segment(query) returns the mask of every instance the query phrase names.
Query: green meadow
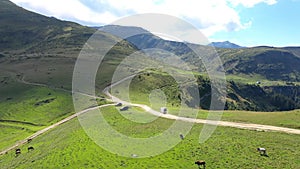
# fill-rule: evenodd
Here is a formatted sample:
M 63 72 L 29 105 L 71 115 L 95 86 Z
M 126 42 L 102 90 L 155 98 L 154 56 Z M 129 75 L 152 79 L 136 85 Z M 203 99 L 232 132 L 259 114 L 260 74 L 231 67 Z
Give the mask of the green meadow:
M 246 169 L 261 168 L 296 168 L 300 166 L 300 144 L 299 142 L 300 136 L 281 133 L 252 131 L 237 129 L 226 127 L 218 127 L 209 139 L 204 143 L 199 144 L 199 135 L 203 126 L 198 124 L 194 126 L 184 140 L 170 150 L 159 155 L 147 158 L 130 158 L 122 157 L 111 153 L 103 149 L 97 145 L 89 138 L 81 127 L 77 119 L 74 119 L 50 131 L 35 139 L 29 144 L 21 146 L 22 154 L 16 157 L 13 151 L 0 157 L 0 164 L 2 169 L 11 168 L 94 168 L 175 168 L 196 169 L 197 167 L 194 163 L 195 160 L 205 160 L 207 164 L 207 168 L 242 168 Z M 135 123 L 122 117 L 114 107 L 109 107 L 101 109 L 105 118 L 112 126 L 114 123 L 114 129 L 124 134 L 137 137 L 148 137 L 155 133 L 159 133 L 164 130 L 174 122 L 172 120 L 160 119 L 147 124 Z M 258 147 L 266 147 L 269 157 L 260 156 L 256 149 Z M 27 146 L 32 146 L 36 149 L 27 153 Z M 128 112 L 132 111 L 129 108 Z
M 0 130 L 1 128 L 0 137 L 0 150 L 4 149 L 14 144 L 19 141 L 24 139 L 34 133 L 68 116 L 74 112 L 73 110 L 72 99 L 70 93 L 48 88 L 29 85 L 24 84 L 16 80 L 16 77 L 8 73 L 1 72 L 2 79 L 6 79 L 5 80 L 0 87 L 0 94 L 1 92 L 0 101 Z

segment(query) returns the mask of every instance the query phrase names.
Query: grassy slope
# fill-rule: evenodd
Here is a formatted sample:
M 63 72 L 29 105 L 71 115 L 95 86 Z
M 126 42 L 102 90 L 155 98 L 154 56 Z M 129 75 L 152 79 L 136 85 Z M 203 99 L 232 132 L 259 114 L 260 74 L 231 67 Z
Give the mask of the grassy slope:
M 114 87 L 112 91 L 114 96 L 115 95 L 126 100 L 129 100 L 125 97 L 128 92 L 126 86 L 129 85 L 129 97 L 131 101 L 138 103 L 142 103 L 159 108 L 159 106 L 153 106 L 157 103 L 161 103 L 166 102 L 170 106 L 180 107 L 181 97 L 185 97 L 184 102 L 191 104 L 196 101 L 193 93 L 191 93 L 196 86 L 192 84 L 187 80 L 182 83 L 177 85 L 177 83 L 171 75 L 157 70 L 149 73 L 145 72 L 136 76 L 130 83 L 124 83 Z M 276 90 L 266 90 L 265 86 L 261 86 L 254 84 L 236 83 L 230 80 L 227 84 L 227 101 L 225 109 L 234 110 L 270 111 L 274 111 L 291 110 L 299 108 L 300 104 L 297 100 L 297 94 L 299 87 L 295 86 L 276 86 L 281 87 L 280 90 L 274 91 Z M 205 76 L 195 74 L 195 78 L 197 79 L 198 87 L 201 99 L 200 103 L 200 107 L 204 109 L 208 109 L 210 104 L 210 96 L 211 88 L 209 79 Z M 151 100 L 151 98 L 159 89 L 161 93 L 160 96 Z M 180 78 L 188 75 L 183 72 L 175 74 Z M 179 85 L 185 86 L 179 89 Z M 164 107 L 164 104 L 160 104 L 160 107 Z M 294 92 L 284 92 L 289 90 Z M 270 89 L 275 88 L 270 86 L 269 86 Z M 188 77 L 184 78 L 188 80 Z M 165 96 L 162 96 L 164 92 Z
M 0 146 L 2 149 L 28 136 L 34 132 L 68 115 L 73 110 L 71 102 L 71 98 L 68 93 L 64 93 L 41 87 L 37 87 L 26 85 L 16 82 L 16 75 L 12 73 L 2 71 L 2 76 L 3 84 L 0 89 L 1 91 L 0 104 L 2 108 L 0 112 L 1 120 L 13 120 L 20 121 L 22 123 L 8 122 L 1 122 L 1 136 L 2 140 Z M 299 111 L 286 112 L 264 113 L 233 111 L 226 111 L 223 116 L 223 120 L 232 121 L 266 124 L 287 127 L 296 128 L 300 127 L 297 121 L 299 121 Z M 145 92 L 141 95 L 134 94 L 134 92 L 131 92 L 131 98 L 133 102 L 138 102 L 151 105 L 147 99 L 149 93 Z M 49 104 L 38 106 L 33 105 L 41 101 L 51 98 L 57 98 Z M 208 112 L 201 109 L 198 118 L 206 118 Z M 158 110 L 162 106 L 161 103 L 153 102 L 151 106 Z M 169 108 L 171 114 L 177 114 L 178 109 L 176 107 Z M 24 124 L 23 122 L 29 122 L 34 124 Z M 134 119 L 140 119 L 137 115 Z M 131 113 L 130 118 L 132 119 L 133 115 Z M 169 96 L 173 96 L 170 92 Z M 51 95 L 47 94 L 51 93 Z
M 299 82 L 299 69 L 297 65 L 300 61 L 299 57 L 290 51 L 278 48 L 264 47 L 253 47 L 255 48 L 235 49 L 218 49 L 218 52 L 223 61 L 225 69 L 228 75 L 234 75 L 241 76 L 245 75 L 247 76 L 251 75 L 255 77 L 259 77 L 258 81 L 263 81 L 266 79 L 270 81 L 288 81 Z
M 201 159 L 207 161 L 207 168 L 242 168 L 246 169 L 259 168 L 297 168 L 300 164 L 299 158 L 300 154 L 299 136 L 279 133 L 267 132 L 259 132 L 228 128 L 219 127 L 205 144 L 198 144 L 199 135 L 202 125 L 195 125 L 188 136 L 174 148 L 158 156 L 144 159 L 135 159 L 120 157 L 110 153 L 102 149 L 86 136 L 78 121 L 75 119 L 35 139 L 30 143 L 21 147 L 23 153 L 19 156 L 15 158 L 14 151 L 0 157 L 0 164 L 3 169 L 8 168 L 42 168 L 46 166 L 49 168 L 181 168 L 190 169 L 197 168 L 193 161 Z M 119 121 L 115 128 L 126 134 L 128 126 L 142 126 L 125 120 L 111 108 L 104 108 L 105 118 L 111 123 Z M 157 126 L 157 123 L 144 124 L 149 131 L 160 131 L 156 129 L 163 129 L 167 126 Z M 267 148 L 269 157 L 262 157 L 255 150 L 260 146 Z M 142 137 L 149 136 L 150 132 L 146 132 L 138 129 L 142 127 L 136 127 L 134 131 L 137 136 Z M 173 121 L 162 119 L 160 124 L 165 124 L 169 125 Z M 34 146 L 35 150 L 31 152 L 26 151 L 27 146 Z
M 48 17 L 28 11 L 18 6 L 7 0 L 0 0 L 0 22 L 2 23 L 0 26 L 0 67 L 4 68 L 19 74 L 23 74 L 28 81 L 42 83 L 52 86 L 65 88 L 71 90 L 72 75 L 75 62 L 83 46 L 87 41 L 96 31 L 94 28 L 85 27 L 75 23 L 64 21 L 62 21 L 52 17 Z M 105 62 L 118 60 L 126 55 L 135 51 L 135 47 L 124 41 L 115 46 L 106 57 Z M 98 37 L 100 37 L 102 42 L 109 42 L 117 39 L 116 38 L 103 32 L 103 33 L 98 32 Z M 102 82 L 96 87 L 102 87 L 108 84 L 108 82 Z M 104 77 L 103 81 L 108 81 L 110 77 Z M 111 68 L 103 68 L 109 70 L 111 73 Z
M 133 79 L 134 80 L 130 83 L 129 92 L 129 98 L 131 102 L 135 103 L 139 103 L 148 105 L 159 112 L 161 107 L 167 106 L 170 114 L 178 114 L 180 106 L 180 99 L 177 97 L 179 93 L 177 86 L 173 79 L 165 74 L 157 71 L 150 73 L 142 74 Z M 274 112 L 259 112 L 227 110 L 223 115 L 222 120 L 228 121 L 243 122 L 252 123 L 273 125 L 278 126 L 296 128 L 300 128 L 298 121 L 300 121 L 299 110 L 290 111 Z M 122 83 L 112 88 L 112 94 L 124 100 L 129 101 L 126 95 L 128 92 L 126 88 L 126 83 Z M 208 114 L 208 111 L 199 109 L 198 118 L 206 118 Z M 263 101 L 264 103 L 268 103 L 267 101 Z M 160 89 L 161 91 L 156 90 Z
M 12 52 L 9 51 L 13 49 L 13 53 L 25 54 L 37 54 L 44 53 L 42 54 L 54 53 L 58 54 L 61 52 L 65 52 L 67 51 L 72 53 L 80 51 L 80 49 L 83 44 L 95 30 L 91 28 L 84 27 L 78 24 L 70 22 L 61 21 L 52 17 L 46 17 L 26 10 L 22 8 L 17 6 L 11 2 L 7 0 L 0 0 L 0 10 L 1 12 L 0 21 L 2 24 L 0 26 L 0 38 L 1 36 L 0 45 L 0 50 L 8 52 L 7 55 Z M 64 48 L 60 48 L 63 44 Z
M 300 129 L 300 122 L 299 124 L 300 118 L 300 110 L 296 110 L 292 111 L 272 112 L 259 112 L 239 111 L 225 111 L 223 115 L 222 120 L 229 121 L 245 122 L 249 123 L 253 123 L 271 125 L 285 127 Z
M 15 143 L 16 141 L 24 139 L 33 133 L 71 114 L 73 111 L 72 99 L 70 93 L 56 91 L 55 88 L 60 88 L 68 90 L 72 90 L 72 75 L 75 62 L 82 46 L 95 30 L 78 25 L 73 23 L 60 21 L 53 18 L 49 18 L 29 12 L 15 6 L 11 3 L 5 0 L 0 2 L 0 11 L 6 15 L 0 15 L 0 21 L 6 24 L 1 24 L 1 37 L 0 42 L 10 46 L 0 46 L 6 49 L 0 52 L 1 56 L 0 65 L 0 104 L 1 108 L 0 113 L 0 120 L 7 120 L 0 122 L 0 139 L 0 148 L 1 150 Z M 125 42 L 121 42 L 115 46 L 105 58 L 101 67 L 101 71 L 97 76 L 100 80 L 96 81 L 98 92 L 102 90 L 108 84 L 113 72 L 117 65 L 124 56 L 135 51 L 134 47 Z M 25 85 L 19 82 L 23 76 L 25 81 L 43 84 L 50 86 L 50 88 L 40 87 L 36 87 L 29 85 Z M 103 41 L 110 41 L 115 38 L 104 33 L 99 33 Z M 14 20 L 7 16 L 14 15 Z M 48 100 L 52 102 L 44 104 L 43 103 Z M 16 41 L 13 39 L 20 39 L 24 41 Z M 36 103 L 42 103 L 41 105 L 35 106 Z M 31 124 L 25 124 L 24 122 L 33 123 Z M 34 34 L 37 36 L 30 36 Z
M 291 128 L 300 129 L 300 125 L 298 121 L 300 120 L 300 110 L 289 111 L 273 112 L 260 112 L 244 111 L 232 110 L 228 110 L 223 112 L 222 119 L 224 121 L 240 122 L 245 123 L 250 123 L 261 124 L 277 126 L 282 127 L 286 127 Z M 209 112 L 205 110 L 199 110 L 197 118 L 206 119 Z M 175 115 L 178 110 L 177 108 L 170 109 L 170 113 Z
M 38 87 L 21 83 L 17 81 L 14 73 L 6 72 L 2 70 L 0 74 L 0 79 L 4 80 L 0 86 L 0 108 L 0 148 L 1 150 L 13 144 L 17 141 L 24 139 L 28 136 L 41 129 L 52 124 L 69 115 L 73 112 L 73 109 L 71 95 L 68 93 L 56 90 L 43 87 Z M 45 103 L 48 99 L 49 103 Z

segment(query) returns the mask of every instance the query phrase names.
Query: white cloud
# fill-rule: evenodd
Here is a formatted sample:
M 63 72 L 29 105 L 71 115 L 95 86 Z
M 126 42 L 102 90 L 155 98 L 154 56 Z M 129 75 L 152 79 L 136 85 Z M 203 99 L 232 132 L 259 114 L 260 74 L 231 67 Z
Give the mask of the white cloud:
M 108 11 L 102 13 L 98 13 L 95 11 L 93 11 L 79 1 L 77 0 L 13 0 L 11 1 L 29 10 L 36 12 L 41 13 L 48 16 L 53 16 L 60 19 L 67 20 L 71 20 L 69 19 L 80 21 L 87 23 L 96 24 L 102 24 L 109 23 L 112 21 L 117 19 L 117 17 L 113 14 Z
M 108 24 L 125 15 L 144 13 L 158 13 L 167 14 L 181 18 L 191 23 L 201 30 L 206 36 L 210 36 L 220 31 L 236 31 L 251 26 L 251 22 L 242 23 L 238 12 L 236 11 L 235 6 L 240 5 L 247 7 L 252 7 L 259 3 L 265 3 L 271 5 L 276 3 L 276 0 L 201 0 L 203 1 L 195 0 L 142 0 L 131 0 L 127 1 L 121 0 L 11 0 L 14 2 L 30 10 L 50 16 L 54 16 L 60 19 L 64 19 L 68 20 L 71 19 L 85 23 L 90 23 L 91 25 L 102 24 Z M 100 11 L 96 11 L 97 8 L 89 8 L 91 5 L 102 9 Z M 86 2 L 94 3 L 87 5 Z
M 242 5 L 249 8 L 253 7 L 257 4 L 261 3 L 265 3 L 269 5 L 273 5 L 277 3 L 277 0 L 228 0 L 229 2 L 235 6 L 240 5 Z

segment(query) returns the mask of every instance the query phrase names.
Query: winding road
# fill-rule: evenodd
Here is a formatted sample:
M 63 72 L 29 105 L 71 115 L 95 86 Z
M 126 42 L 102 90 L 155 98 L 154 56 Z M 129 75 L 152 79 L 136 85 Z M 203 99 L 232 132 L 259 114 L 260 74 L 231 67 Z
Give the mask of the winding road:
M 119 84 L 135 76 L 136 75 L 132 75 L 112 84 L 104 89 L 103 93 L 112 99 L 106 99 L 112 101 L 116 103 L 121 103 L 125 105 L 134 106 L 139 107 L 152 114 L 159 117 L 164 118 L 175 120 L 179 120 L 187 122 L 195 123 L 208 124 L 220 126 L 232 127 L 236 128 L 252 130 L 261 131 L 271 131 L 287 133 L 292 134 L 300 134 L 300 130 L 296 129 L 281 127 L 266 125 L 246 123 L 242 123 L 223 121 L 217 121 L 201 119 L 197 119 L 191 118 L 181 117 L 169 114 L 163 114 L 150 108 L 149 106 L 141 104 L 136 104 L 127 102 L 120 99 L 110 94 L 109 91 L 111 87 Z M 116 105 L 114 104 L 106 104 L 104 105 L 88 108 L 84 110 L 74 114 L 56 123 L 37 132 L 25 139 L 20 141 L 14 145 L 0 152 L 0 155 L 3 155 L 12 150 L 24 144 L 26 144 L 28 139 L 33 139 L 50 130 L 64 123 L 69 121 L 82 114 L 90 111 L 104 107 Z M 38 86 L 49 87 L 44 84 L 34 83 L 25 81 L 23 76 L 19 81 L 25 84 Z M 103 98 L 99 97 L 90 95 L 84 93 L 76 92 L 77 93 L 94 98 Z M 62 90 L 67 92 L 74 93 L 71 91 L 65 90 L 65 89 L 50 87 L 56 89 Z
M 238 128 L 243 129 L 253 130 L 260 131 L 269 131 L 282 132 L 292 134 L 300 134 L 300 130 L 299 129 L 295 129 L 283 127 L 279 127 L 275 126 L 258 124 L 247 123 L 243 123 L 224 121 L 217 121 L 201 119 L 182 117 L 169 114 L 164 114 L 159 112 L 152 109 L 148 106 L 147 105 L 130 103 L 122 100 L 114 96 L 109 93 L 109 89 L 113 86 L 115 86 L 135 76 L 133 75 L 112 84 L 104 89 L 103 93 L 109 97 L 110 97 L 113 102 L 118 102 L 126 105 L 139 107 L 152 114 L 153 115 L 158 116 L 164 118 L 175 120 L 179 120 L 187 122 L 203 124 L 207 124 L 221 126 Z

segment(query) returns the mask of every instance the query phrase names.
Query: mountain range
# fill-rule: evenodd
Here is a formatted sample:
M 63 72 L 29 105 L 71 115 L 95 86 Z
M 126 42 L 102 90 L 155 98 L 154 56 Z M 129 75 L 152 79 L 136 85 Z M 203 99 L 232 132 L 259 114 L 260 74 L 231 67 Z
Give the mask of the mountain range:
M 269 80 L 273 80 L 274 81 L 279 80 L 296 82 L 300 80 L 300 69 L 298 65 L 300 64 L 300 47 L 293 47 L 279 48 L 264 46 L 245 48 L 238 46 L 227 41 L 223 43 L 213 43 L 213 44 L 229 46 L 225 48 L 224 46 L 220 48 L 216 47 L 216 50 L 222 61 L 227 74 L 232 74 L 236 75 L 245 74 L 258 75 Z M 193 67 L 197 67 L 197 71 L 205 71 L 202 61 L 195 54 L 185 43 L 173 41 L 164 40 L 141 28 L 131 27 L 126 27 L 114 25 L 110 25 L 101 28 L 106 32 L 108 32 L 114 35 L 125 36 L 127 31 L 136 34 L 135 36 L 129 37 L 126 40 L 141 50 L 143 49 L 154 48 L 170 51 L 179 56 L 186 62 L 190 63 Z M 193 44 L 199 49 L 205 52 L 205 46 Z
M 98 35 L 105 41 L 110 41 L 116 39 L 113 35 L 117 35 L 119 38 L 126 37 L 124 41 L 117 44 L 107 55 L 101 68 L 106 73 L 96 77 L 101 80 L 95 82 L 99 90 L 108 84 L 112 75 L 118 65 L 127 55 L 143 49 L 154 48 L 164 50 L 175 54 L 191 67 L 193 72 L 205 73 L 205 67 L 200 59 L 188 45 L 192 45 L 194 49 L 206 52 L 206 57 L 214 57 L 213 53 L 207 53 L 208 46 L 165 40 L 142 28 L 111 25 L 95 28 L 83 26 L 76 23 L 66 21 L 62 21 L 52 17 L 46 17 L 26 10 L 18 6 L 7 0 L 2 0 L 0 3 L 0 64 L 3 69 L 10 70 L 24 76 L 29 80 L 67 89 L 71 89 L 72 77 L 73 70 L 76 59 L 86 41 L 99 29 Z M 228 109 L 267 110 L 267 111 L 300 108 L 299 89 L 298 83 L 300 79 L 300 47 L 288 47 L 278 48 L 265 46 L 246 48 L 227 42 L 220 43 L 212 43 L 221 59 L 227 76 L 228 84 L 228 92 L 231 93 L 228 97 Z M 288 103 L 293 106 L 282 106 L 277 104 L 280 103 Z M 272 102 L 277 96 L 282 100 Z M 125 37 L 128 34 L 135 34 L 135 36 Z M 258 81 L 261 86 L 256 86 Z

